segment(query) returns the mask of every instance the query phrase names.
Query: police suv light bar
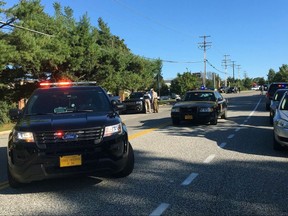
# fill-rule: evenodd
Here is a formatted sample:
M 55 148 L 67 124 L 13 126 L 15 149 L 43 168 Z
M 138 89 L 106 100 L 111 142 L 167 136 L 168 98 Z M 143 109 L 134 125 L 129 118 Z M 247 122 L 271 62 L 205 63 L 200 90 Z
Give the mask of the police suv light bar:
M 47 82 L 44 82 L 40 83 L 40 86 L 43 87 L 61 86 L 65 86 L 80 85 L 90 85 L 94 84 L 95 86 L 96 82 L 97 81 L 81 82 L 75 82 L 65 81 L 62 81 L 58 82 L 51 83 Z

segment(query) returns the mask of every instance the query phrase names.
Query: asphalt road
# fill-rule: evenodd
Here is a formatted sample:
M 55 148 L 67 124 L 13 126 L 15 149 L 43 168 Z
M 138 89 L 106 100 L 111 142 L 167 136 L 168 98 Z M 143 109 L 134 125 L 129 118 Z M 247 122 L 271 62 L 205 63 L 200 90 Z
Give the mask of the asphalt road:
M 265 109 L 264 97 L 256 92 L 236 94 L 224 94 L 229 100 L 228 120 L 219 119 L 218 125 L 199 125 L 184 123 L 179 126 L 172 126 L 170 118 L 170 106 L 162 106 L 159 113 L 121 115 L 129 130 L 129 137 L 135 152 L 135 170 L 129 177 L 121 179 L 98 178 L 94 176 L 78 178 L 57 179 L 31 183 L 19 189 L 12 189 L 7 185 L 6 164 L 6 150 L 7 134 L 0 134 L 0 215 L 145 215 L 288 215 L 288 185 L 287 161 L 288 151 L 280 152 L 274 152 L 273 147 L 272 128 L 269 123 L 269 114 Z

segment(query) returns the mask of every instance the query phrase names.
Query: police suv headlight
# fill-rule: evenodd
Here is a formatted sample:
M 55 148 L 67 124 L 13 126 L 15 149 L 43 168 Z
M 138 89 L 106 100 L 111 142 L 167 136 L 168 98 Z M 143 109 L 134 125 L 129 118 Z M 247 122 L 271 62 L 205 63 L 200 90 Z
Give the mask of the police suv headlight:
M 274 123 L 277 125 L 277 126 L 283 128 L 288 129 L 288 122 L 282 119 L 278 120 Z
M 200 108 L 199 112 L 213 112 L 213 108 L 207 107 L 209 108 L 204 107 L 206 108 L 202 107 L 204 108 Z
M 29 142 L 34 142 L 34 136 L 32 132 L 22 132 L 14 130 L 13 133 L 13 142 L 18 142 L 20 141 L 27 142 L 31 143 Z
M 171 112 L 180 112 L 180 108 L 178 107 L 172 107 Z
M 104 137 L 108 137 L 113 135 L 116 134 L 121 134 L 122 132 L 122 123 L 119 123 L 119 124 L 108 126 L 105 127 L 104 133 Z

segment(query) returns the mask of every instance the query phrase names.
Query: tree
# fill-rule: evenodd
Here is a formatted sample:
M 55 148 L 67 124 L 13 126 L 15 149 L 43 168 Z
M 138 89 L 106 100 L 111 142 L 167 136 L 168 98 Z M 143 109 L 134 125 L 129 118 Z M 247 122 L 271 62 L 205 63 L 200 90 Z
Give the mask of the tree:
M 274 82 L 273 81 L 276 73 L 273 69 L 269 69 L 268 76 L 267 74 L 267 79 L 268 83 Z
M 275 75 L 273 79 L 273 82 L 288 82 L 288 66 L 287 64 L 283 64 L 279 69 L 279 70 Z
M 112 34 L 109 27 L 102 18 L 98 18 L 98 27 L 91 26 L 89 17 L 85 13 L 77 22 L 73 16 L 73 10 L 69 7 L 62 8 L 58 2 L 53 4 L 55 12 L 52 17 L 44 13 L 44 7 L 40 4 L 40 0 L 21 0 L 19 4 L 5 12 L 8 20 L 17 17 L 14 24 L 48 34 L 53 36 L 48 37 L 41 34 L 37 34 L 17 28 L 12 28 L 10 32 L 2 32 L 0 29 L 0 47 L 2 51 L 0 55 L 0 78 L 1 76 L 0 86 L 13 85 L 13 92 L 4 96 L 13 97 L 13 102 L 22 97 L 27 97 L 31 91 L 35 89 L 36 85 L 20 85 L 14 81 L 23 79 L 27 76 L 35 80 L 47 79 L 47 73 L 52 80 L 56 81 L 64 78 L 76 81 L 92 80 L 115 94 L 121 89 L 135 90 L 136 89 L 143 90 L 151 87 L 157 82 L 155 78 L 161 77 L 162 63 L 161 59 L 153 60 L 134 55 L 126 45 L 124 40 Z M 1 7 L 5 3 L 0 1 L 0 13 L 4 12 Z M 23 90 L 24 87 L 29 89 Z
M 185 72 L 182 74 L 178 73 L 176 78 L 171 81 L 171 85 L 170 88 L 172 93 L 175 93 L 180 95 L 184 95 L 186 91 L 196 89 L 200 87 L 201 85 L 201 81 L 199 77 L 189 72 Z

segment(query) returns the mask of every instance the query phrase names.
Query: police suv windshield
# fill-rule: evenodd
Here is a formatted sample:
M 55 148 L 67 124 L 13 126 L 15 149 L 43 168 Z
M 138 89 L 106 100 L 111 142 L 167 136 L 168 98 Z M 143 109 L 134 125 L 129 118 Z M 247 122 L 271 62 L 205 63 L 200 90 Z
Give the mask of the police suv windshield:
M 104 92 L 99 89 L 80 89 L 60 89 L 56 91 L 43 90 L 35 92 L 30 98 L 25 109 L 25 115 L 53 114 L 67 113 L 76 112 L 111 112 L 111 107 L 108 99 Z
M 215 101 L 215 97 L 214 93 L 210 92 L 187 92 L 185 96 L 184 101 Z

